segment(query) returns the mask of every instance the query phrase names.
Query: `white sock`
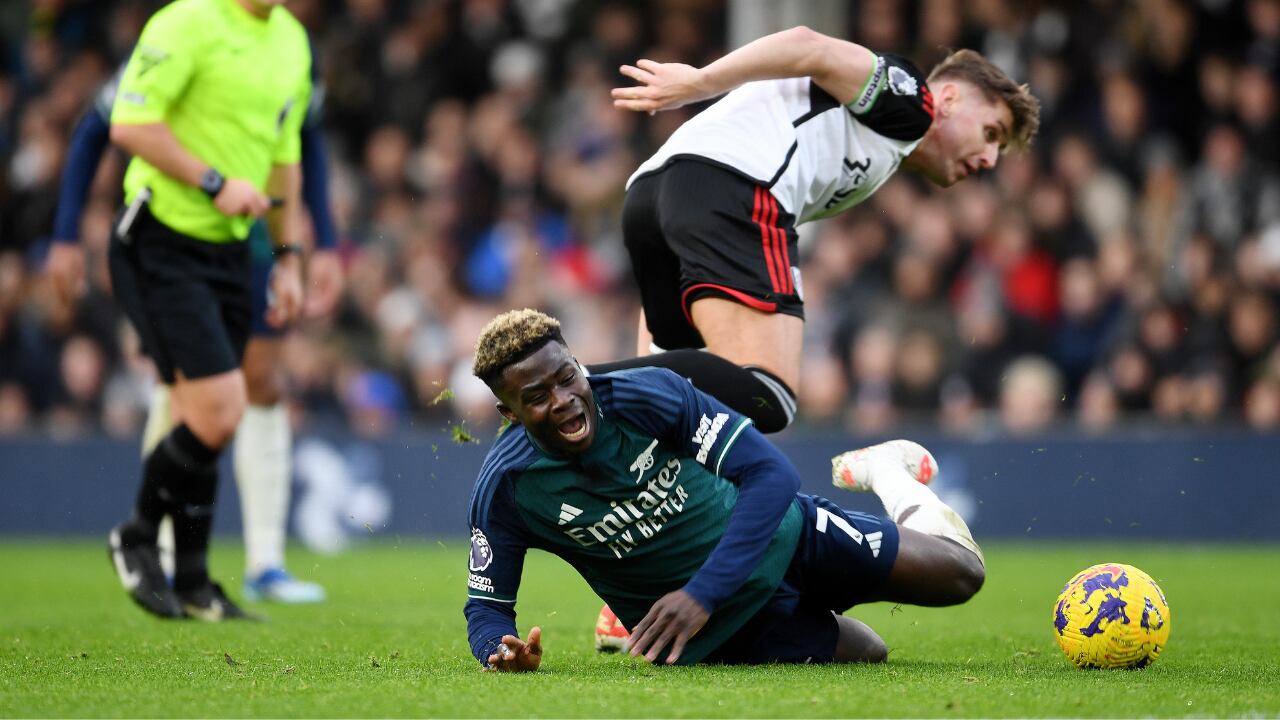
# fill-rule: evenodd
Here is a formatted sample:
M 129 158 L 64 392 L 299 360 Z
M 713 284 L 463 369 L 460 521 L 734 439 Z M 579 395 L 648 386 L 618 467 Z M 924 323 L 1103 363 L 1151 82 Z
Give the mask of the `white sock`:
M 929 487 L 913 479 L 897 459 L 870 457 L 866 460 L 871 488 L 881 500 L 889 517 L 900 526 L 927 534 L 952 540 L 974 553 L 985 567 L 985 560 L 983 554 L 964 521 L 957 513 L 939 499 Z
M 158 382 L 153 389 L 142 441 L 141 453 L 144 463 L 152 451 L 170 432 L 173 426 L 170 398 L 170 386 Z M 157 544 L 161 569 L 169 578 L 175 575 L 175 544 L 172 517 L 164 515 L 157 529 Z
M 240 495 L 246 552 L 246 577 L 253 578 L 269 568 L 284 568 L 284 549 L 291 476 L 291 431 L 286 407 L 282 403 L 267 407 L 249 405 L 237 429 L 233 459 L 236 479 Z

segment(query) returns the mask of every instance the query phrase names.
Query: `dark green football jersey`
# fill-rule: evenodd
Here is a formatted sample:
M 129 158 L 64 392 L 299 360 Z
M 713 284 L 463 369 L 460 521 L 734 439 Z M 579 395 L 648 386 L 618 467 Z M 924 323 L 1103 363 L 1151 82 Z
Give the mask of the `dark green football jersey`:
M 600 419 L 593 445 L 582 455 L 556 457 L 539 449 L 518 426 L 510 429 L 492 448 L 472 499 L 472 545 L 468 616 L 482 604 L 511 616 L 525 551 L 531 547 L 548 551 L 571 563 L 628 627 L 634 627 L 659 597 L 685 586 L 703 568 L 724 535 L 739 496 L 739 486 L 720 473 L 733 466 L 735 445 L 751 423 L 666 370 L 644 369 L 590 378 Z M 692 639 L 679 662 L 696 663 L 732 635 L 771 597 L 791 561 L 799 535 L 801 513 L 794 501 L 782 511 L 779 525 L 760 529 L 768 541 L 762 557 L 738 589 L 716 607 L 705 627 Z

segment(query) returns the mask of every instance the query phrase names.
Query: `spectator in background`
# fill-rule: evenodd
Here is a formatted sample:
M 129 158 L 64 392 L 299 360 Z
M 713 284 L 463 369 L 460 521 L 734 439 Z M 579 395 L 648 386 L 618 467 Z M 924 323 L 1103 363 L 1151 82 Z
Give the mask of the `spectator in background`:
M 1100 154 L 1105 165 L 1118 171 L 1130 187 L 1135 186 L 1141 181 L 1146 145 L 1151 142 L 1148 130 L 1146 99 L 1136 80 L 1125 72 L 1116 71 L 1108 74 L 1101 82 L 1103 125 L 1101 136 Z
M 1268 168 L 1272 173 L 1280 164 L 1280 141 L 1275 132 L 1277 120 L 1277 91 L 1273 81 L 1262 68 L 1255 65 L 1246 65 L 1236 74 L 1234 86 L 1235 92 L 1234 98 L 1235 112 L 1240 121 L 1242 135 L 1250 155 L 1261 168 Z
M 67 340 L 61 350 L 58 369 L 62 395 L 50 410 L 49 433 L 55 437 L 84 433 L 83 423 L 96 422 L 102 410 L 101 397 L 105 383 L 106 360 L 100 346 L 92 339 L 83 335 L 75 335 Z
M 1233 406 L 1239 406 L 1251 386 L 1265 376 L 1277 347 L 1276 311 L 1273 301 L 1264 294 L 1254 291 L 1238 295 L 1231 302 L 1228 314 L 1228 329 L 1230 340 L 1230 370 L 1226 380 L 1227 394 Z
M 1251 387 L 1245 399 L 1245 417 L 1249 425 L 1255 429 L 1262 431 L 1280 429 L 1280 379 L 1268 376 Z
M 1112 428 L 1119 419 L 1118 401 L 1112 383 L 1104 372 L 1094 372 L 1085 378 L 1080 391 L 1078 405 L 1078 417 L 1080 426 L 1087 432 L 1093 434 L 1101 434 Z
M 895 332 L 885 325 L 870 325 L 862 330 L 856 337 L 851 353 L 853 378 L 856 383 L 852 389 L 853 403 L 851 414 L 851 424 L 859 432 L 870 435 L 883 432 L 889 428 L 897 418 L 893 404 L 893 391 L 894 369 L 897 363 L 897 340 Z
M 1093 369 L 1096 357 L 1105 346 L 1119 312 L 1118 303 L 1104 296 L 1094 260 L 1088 257 L 1076 257 L 1066 262 L 1060 270 L 1058 283 L 1061 312 L 1053 337 L 1051 357 L 1064 375 L 1065 393 L 1074 401 L 1087 374 Z
M 1017 435 L 1033 434 L 1047 429 L 1055 422 L 1061 401 L 1062 385 L 1060 373 L 1050 362 L 1039 356 L 1022 356 L 1009 365 L 1002 382 L 1000 400 L 1000 420 L 1006 430 Z
M 1053 171 L 1065 183 L 1071 194 L 1071 200 L 1088 232 L 1095 238 L 1103 238 L 1127 229 L 1130 223 L 1133 201 L 1133 190 L 1116 170 L 1099 164 L 1096 150 L 1090 139 L 1079 134 L 1071 134 L 1060 140 L 1053 150 Z
M 1219 124 L 1210 129 L 1204 138 L 1202 161 L 1191 171 L 1178 234 L 1184 239 L 1195 234 L 1202 234 L 1212 239 L 1224 250 L 1232 253 L 1245 237 L 1280 219 L 1280 182 L 1274 167 L 1260 166 L 1247 147 L 1239 129 L 1234 124 Z
M 915 418 L 919 421 L 926 421 L 940 408 L 942 384 L 946 368 L 942 343 L 938 336 L 921 327 L 905 333 L 899 344 L 899 356 L 892 396 L 894 406 L 900 409 L 906 419 Z

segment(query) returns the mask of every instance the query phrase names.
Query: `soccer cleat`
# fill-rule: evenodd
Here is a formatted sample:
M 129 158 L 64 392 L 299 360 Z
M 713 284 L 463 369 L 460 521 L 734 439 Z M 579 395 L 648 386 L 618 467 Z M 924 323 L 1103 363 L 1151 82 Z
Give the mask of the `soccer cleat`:
M 595 648 L 598 653 L 612 653 L 624 650 L 630 634 L 607 604 L 601 610 L 596 621 L 595 632 Z
M 244 598 L 252 602 L 269 601 L 290 604 L 318 603 L 325 600 L 326 594 L 323 587 L 315 583 L 298 580 L 282 568 L 271 568 L 245 581 L 243 589 Z
M 210 580 L 207 583 L 194 589 L 176 592 L 187 617 L 210 622 L 219 622 L 225 620 L 261 620 L 262 618 L 244 611 L 229 599 L 219 584 Z
M 136 603 L 145 610 L 162 618 L 177 619 L 185 616 L 178 598 L 168 584 L 160 565 L 159 555 L 156 545 L 132 538 L 126 522 L 113 528 L 109 535 L 109 556 L 122 585 Z
M 936 461 L 928 450 L 913 441 L 902 439 L 896 439 L 872 446 L 843 453 L 832 458 L 832 482 L 834 486 L 847 490 L 861 492 L 873 492 L 869 475 L 867 459 L 873 455 L 879 455 L 899 461 L 910 476 L 925 486 L 939 473 Z

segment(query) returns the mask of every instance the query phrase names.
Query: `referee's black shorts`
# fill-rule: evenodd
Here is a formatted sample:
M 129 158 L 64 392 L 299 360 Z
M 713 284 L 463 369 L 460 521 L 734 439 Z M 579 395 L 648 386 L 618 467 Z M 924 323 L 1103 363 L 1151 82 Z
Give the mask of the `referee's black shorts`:
M 119 304 L 138 332 L 145 352 L 152 358 L 164 382 L 172 385 L 179 370 L 185 379 L 199 379 L 239 368 L 250 332 L 250 280 L 248 248 L 245 242 L 212 243 L 178 233 L 154 218 L 144 205 L 125 237 L 112 236 L 109 264 L 114 293 Z
M 647 324 L 656 345 L 664 349 L 705 347 L 705 342 L 691 321 L 690 308 L 694 300 L 709 295 L 723 297 L 762 311 L 804 317 L 794 216 L 782 209 L 770 191 L 731 170 L 697 159 L 678 158 L 659 170 L 635 180 L 627 193 L 622 217 L 624 239 L 638 284 Z

